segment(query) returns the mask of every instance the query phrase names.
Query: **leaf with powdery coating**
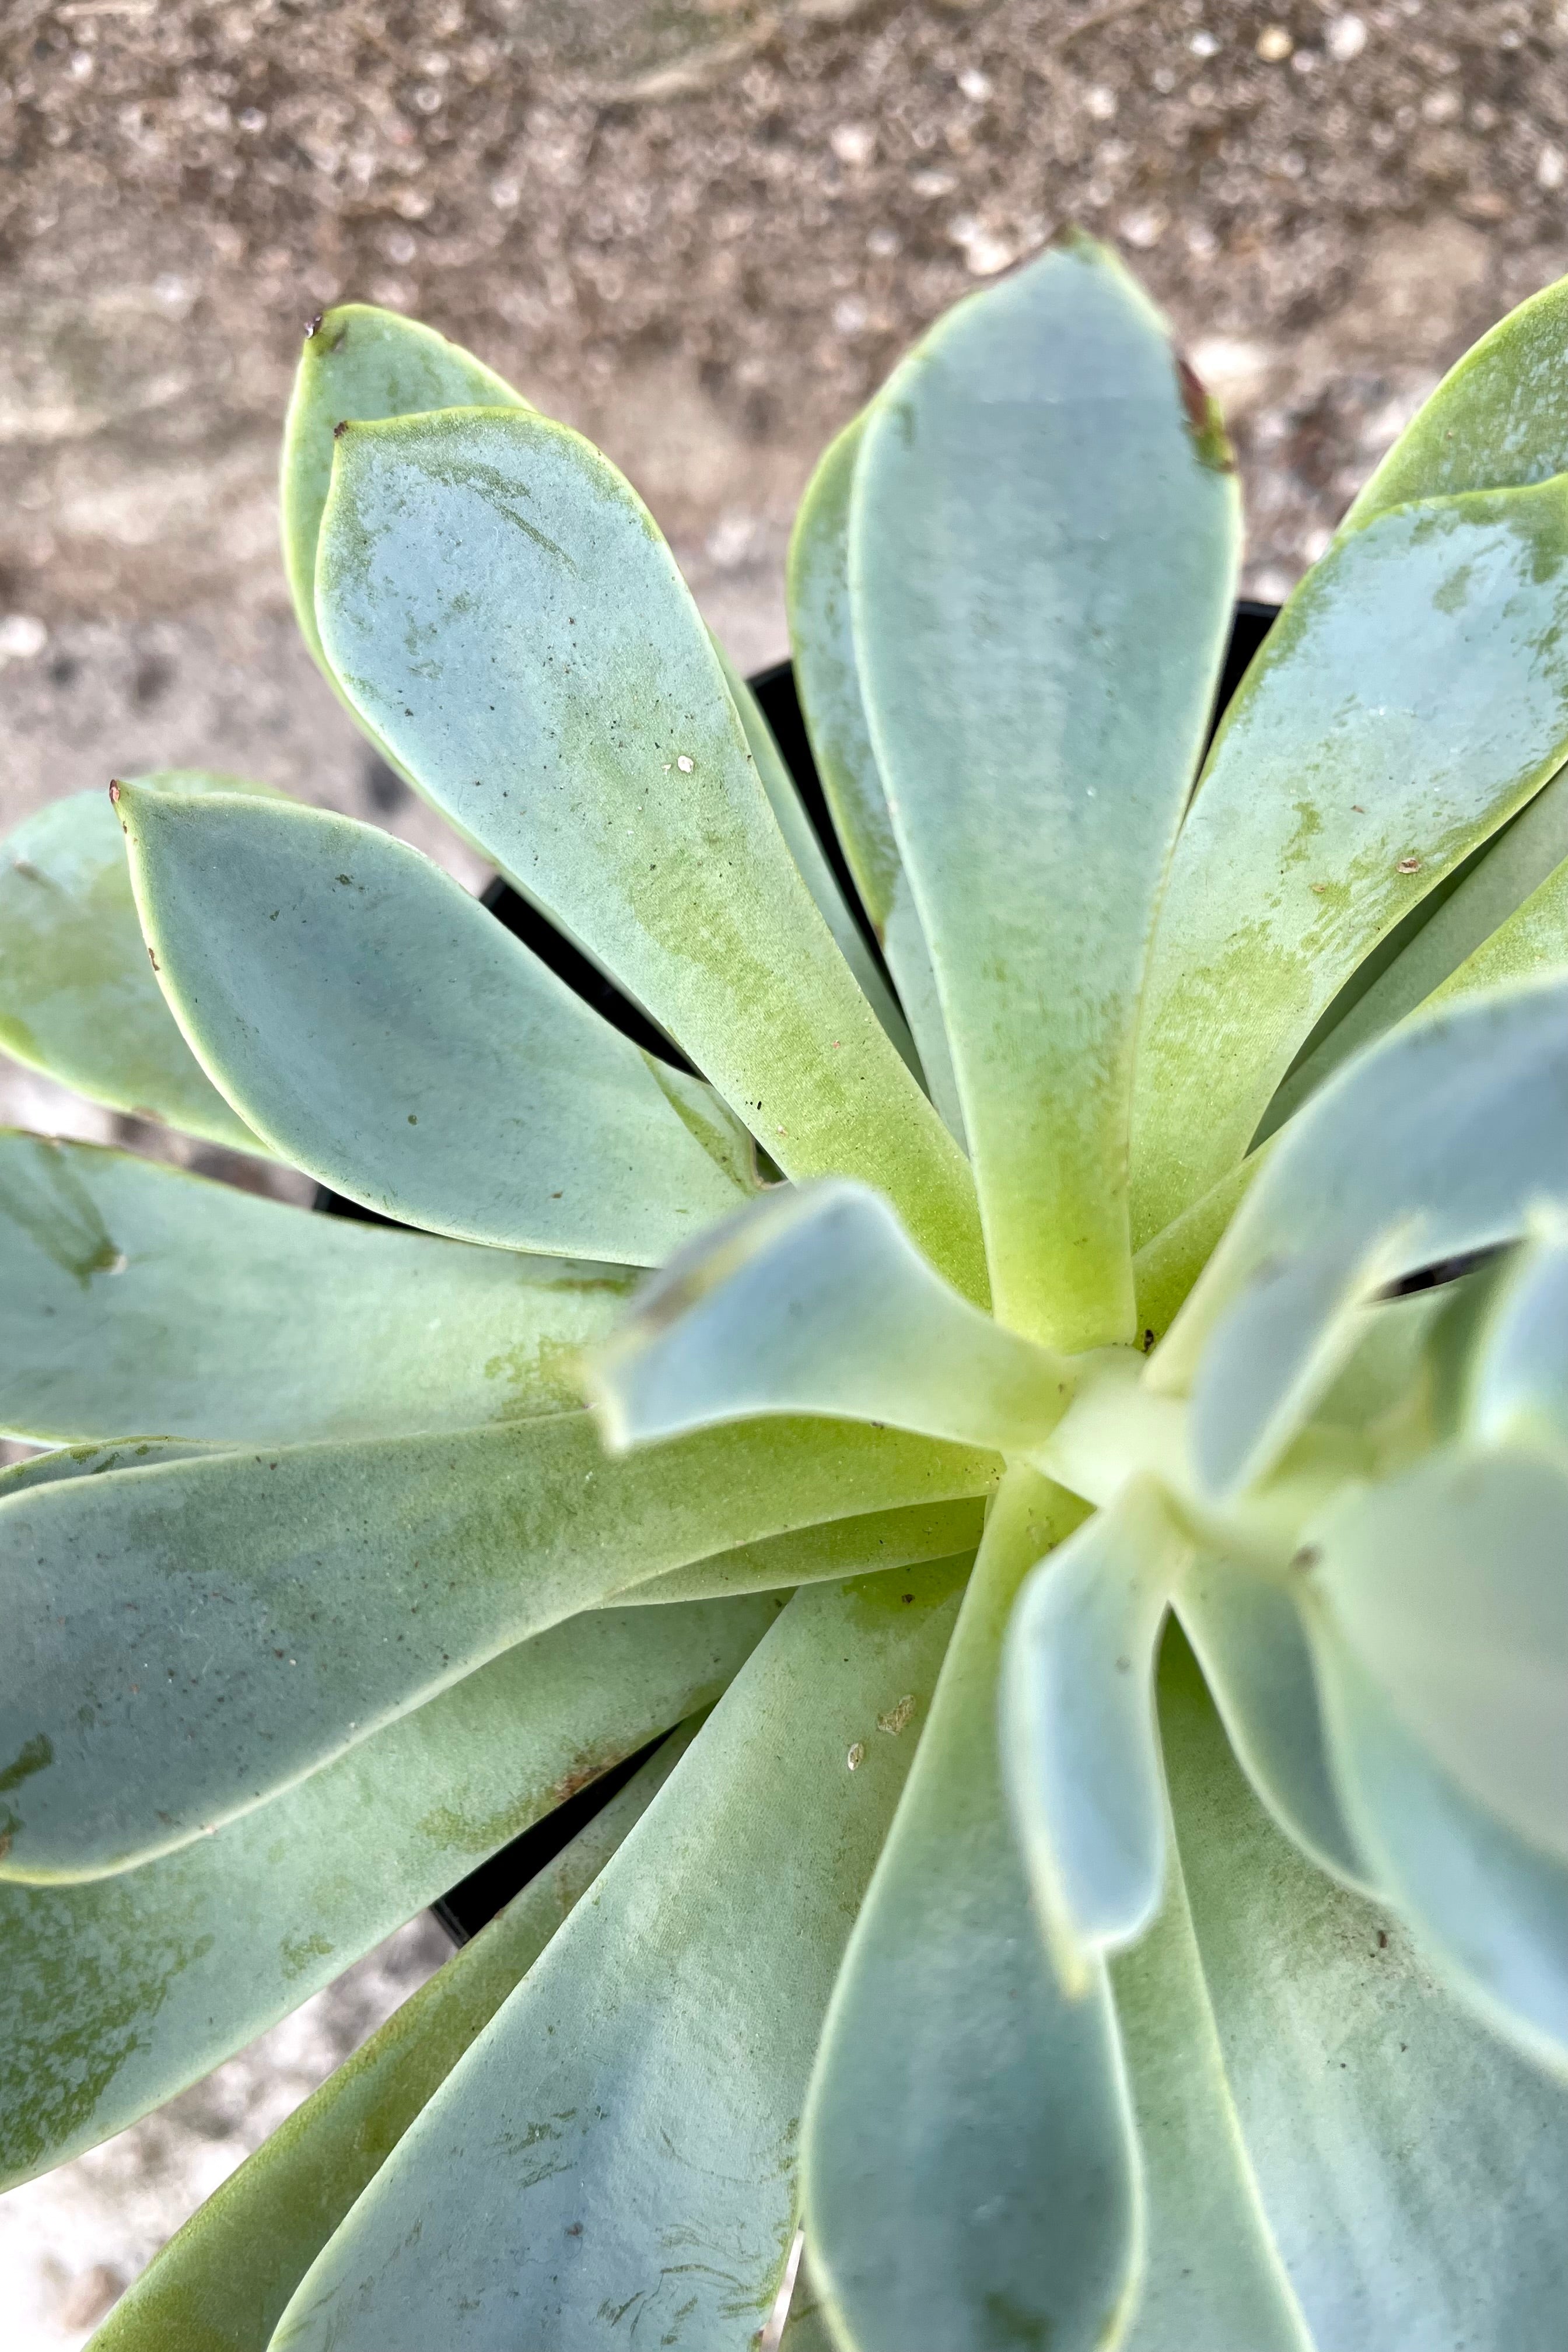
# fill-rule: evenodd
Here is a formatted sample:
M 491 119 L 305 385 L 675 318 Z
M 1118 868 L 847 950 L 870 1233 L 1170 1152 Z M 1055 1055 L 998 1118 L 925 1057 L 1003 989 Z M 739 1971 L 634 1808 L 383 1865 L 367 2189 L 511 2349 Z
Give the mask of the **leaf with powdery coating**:
M 808 1412 L 892 1425 L 1003 1451 L 1026 1453 L 1039 1445 L 1070 1402 L 1075 1374 L 1068 1361 L 997 1325 L 959 1296 L 919 1253 L 887 1202 L 863 1185 L 826 1180 L 768 1197 L 677 1258 L 643 1289 L 626 1321 L 588 1357 L 587 1386 L 615 1450 L 752 1414 Z
M 574 2352 L 605 2340 L 618 2313 L 629 2343 L 672 2336 L 684 2352 L 741 2352 L 766 2321 L 793 2238 L 802 2101 L 837 1969 L 897 1801 L 956 1612 L 962 1572 L 952 1567 L 797 1593 L 594 1889 L 430 2105 L 302 2284 L 274 2338 L 274 2352 Z M 876 1727 L 903 1707 L 906 1727 L 892 1736 Z
M 711 1090 L 659 1063 L 607 1024 L 428 858 L 375 828 L 325 812 L 238 801 L 223 804 L 124 788 L 118 797 L 140 912 L 166 997 L 206 1068 L 273 1146 L 330 1187 L 404 1223 L 500 1247 L 652 1265 L 756 1188 L 748 1137 Z
M 952 1134 L 963 1140 L 962 1109 L 928 946 L 900 858 L 868 727 L 854 638 L 848 577 L 848 529 L 851 486 L 866 421 L 864 415 L 847 426 L 820 459 L 797 511 L 787 561 L 786 593 L 795 685 L 825 798 L 849 868 L 891 972 L 918 1048 L 928 1090 Z
M 663 1784 L 697 1728 L 695 1722 L 676 1734 L 507 1906 L 429 1979 L 202 2205 L 116 2305 L 93 2340 L 95 2352 L 263 2352 L 298 2281 L 423 2107 L 539 1956 Z
M 105 793 L 94 790 L 52 803 L 18 827 L 0 848 L 0 1050 L 116 1111 L 157 1120 L 228 1148 L 267 1157 L 267 1150 L 213 1086 L 185 1044 L 159 988 L 137 916 L 121 831 Z M 140 778 L 140 791 L 255 796 L 270 791 L 259 783 L 183 770 Z
M 0 1430 L 39 1443 L 110 1440 L 135 1424 L 194 1439 L 268 1444 L 410 1433 L 563 1410 L 578 1402 L 575 1354 L 623 1313 L 636 1278 L 627 1267 L 522 1256 L 308 1213 L 127 1154 L 0 1129 L 0 1293 L 5 1298 L 5 1344 L 0 1358 Z
M 1139 1478 L 1034 1570 L 1020 1595 L 1010 1630 L 1000 1692 L 1004 1771 L 1018 1836 L 1055 1967 L 1068 1991 L 1085 1990 L 1098 1958 L 1133 1941 L 1155 1916 L 1161 1898 L 1165 1835 L 1152 1686 L 1157 1640 L 1172 1590 L 1191 1549 L 1152 1482 Z
M 815 2287 L 831 2318 L 835 2339 L 861 2352 L 905 2352 L 928 2344 L 950 2352 L 992 2352 L 1000 2342 L 1091 2352 L 1131 2300 L 1140 2255 L 1137 2171 L 1110 2001 L 1101 1969 L 1077 2000 L 1065 1994 L 1042 1948 L 1004 1792 L 995 1725 L 997 1670 L 1014 1594 L 1037 1558 L 1083 1517 L 1082 1505 L 1026 1471 L 1012 1473 L 992 1513 L 908 1783 L 848 1947 L 817 2054 L 803 2132 L 804 2206 Z
M 9 2186 L 95 2146 L 229 2057 L 574 1791 L 694 1710 L 712 1704 L 777 1615 L 781 1602 L 773 1597 L 649 1612 L 595 1612 L 512 1650 L 239 1821 L 134 1870 L 74 1886 L 0 1884 L 0 2187 Z
M 0 1782 L 10 1843 L 0 1875 L 84 1879 L 173 1848 L 287 1786 L 508 1647 L 612 1598 L 629 1581 L 834 1517 L 986 1492 L 995 1457 L 888 1431 L 809 1421 L 710 1431 L 607 1462 L 589 1415 L 575 1412 L 474 1432 L 168 1461 L 15 1493 L 0 1506 L 0 1566 L 6 1638 L 0 1654 Z
M 1109 251 L 1080 238 L 956 306 L 905 360 L 868 413 L 850 496 L 849 571 L 854 636 L 870 734 L 896 836 L 936 972 L 982 1208 L 998 1318 L 1031 1337 L 1073 1349 L 1131 1339 L 1134 1312 L 1128 1222 L 1128 1132 L 1139 1007 L 1157 902 L 1205 736 L 1230 623 L 1239 533 L 1237 489 L 1219 415 L 1173 347 L 1165 323 Z
M 384 309 L 351 302 L 323 311 L 306 332 L 284 429 L 281 463 L 280 508 L 284 566 L 302 635 L 331 680 L 337 684 L 321 646 L 315 613 L 316 549 L 330 487 L 337 428 L 345 423 L 477 405 L 529 410 L 532 405 L 465 350 L 423 324 Z
M 1417 499 L 1476 489 L 1528 486 L 1568 471 L 1568 279 L 1564 278 L 1516 307 L 1464 354 L 1419 409 L 1360 491 L 1341 526 L 1342 533 L 1359 530 L 1391 508 Z
M 790 1177 L 849 1172 L 889 1192 L 928 1254 L 972 1297 L 987 1296 L 973 1185 L 963 1157 L 881 1027 L 838 950 L 778 829 L 709 635 L 648 511 L 608 461 L 568 428 L 518 412 L 461 411 L 351 427 L 339 441 L 318 558 L 317 608 L 327 654 L 352 699 L 418 781 L 419 788 L 674 1037 Z
M 1542 787 L 1568 753 L 1568 480 L 1532 488 L 1473 494 L 1393 510 L 1338 544 L 1307 577 L 1269 634 L 1225 716 L 1173 857 L 1149 968 L 1133 1116 L 1133 1223 L 1140 1243 L 1163 1228 L 1244 1156 L 1298 1050 L 1353 971 L 1408 912 Z

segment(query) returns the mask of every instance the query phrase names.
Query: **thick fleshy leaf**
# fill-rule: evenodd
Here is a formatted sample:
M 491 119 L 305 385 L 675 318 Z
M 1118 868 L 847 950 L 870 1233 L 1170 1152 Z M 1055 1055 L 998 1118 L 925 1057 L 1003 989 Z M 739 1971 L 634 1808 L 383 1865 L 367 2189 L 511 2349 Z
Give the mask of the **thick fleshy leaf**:
M 1568 471 L 1568 278 L 1545 289 L 1510 311 L 1456 363 L 1405 428 L 1352 503 L 1341 530 L 1355 530 L 1392 507 L 1437 495 L 1532 484 Z
M 226 2058 L 587 1780 L 720 1694 L 778 1612 L 769 1598 L 658 1611 L 592 1613 L 517 1648 L 244 1819 L 140 1869 L 79 1886 L 0 1885 L 0 2185 L 10 2185 L 97 2144 Z
M 684 1253 L 643 1289 L 628 1318 L 589 1358 L 588 1390 L 615 1450 L 751 1414 L 809 1412 L 894 1425 L 1012 1453 L 1039 1444 L 1072 1395 L 1073 1373 L 1067 1360 L 1000 1327 L 958 1295 L 918 1252 L 886 1200 L 861 1184 L 827 1181 L 775 1193 Z
M 1084 1517 L 1076 1500 L 1026 1471 L 1012 1473 L 993 1511 L 909 1781 L 839 1974 L 814 2073 L 803 2134 L 803 2200 L 815 2281 L 840 2344 L 858 2352 L 901 2352 L 930 2344 L 949 2352 L 992 2352 L 998 2344 L 1050 2345 L 1055 2352 L 1100 2347 L 1131 2293 L 1138 2257 L 1137 2168 L 1103 1970 L 1096 1969 L 1081 1999 L 1066 1995 L 1045 1957 L 1004 1795 L 995 1723 L 998 1663 L 1015 1592 L 1035 1561 Z
M 1568 481 L 1535 488 L 1479 493 L 1390 512 L 1336 545 L 1299 588 L 1228 708 L 1173 862 L 1150 966 L 1133 1123 L 1134 1234 L 1140 1242 L 1166 1224 L 1242 1157 L 1296 1053 L 1350 974 L 1389 931 L 1554 772 L 1568 750 Z
M 274 2326 L 300 2278 L 404 2133 L 539 1956 L 663 1784 L 696 1728 L 695 1723 L 671 1738 L 506 1908 L 437 1972 L 202 2205 L 119 2303 L 93 2339 L 94 2352 L 265 2352 Z
M 1210 1499 L 1226 1499 L 1262 1478 L 1275 1466 L 1348 1360 L 1376 1314 L 1379 1294 L 1400 1267 L 1407 1244 L 1396 1227 L 1348 1266 L 1336 1246 L 1268 1260 L 1226 1306 L 1212 1327 L 1193 1384 L 1190 1436 L 1194 1471 L 1199 1487 Z
M 1518 1449 L 1449 1449 L 1377 1486 L 1348 1493 L 1307 1529 L 1301 1562 L 1333 1626 L 1395 1714 L 1471 1796 L 1525 1838 L 1568 1860 L 1568 1462 Z
M 416 776 L 422 791 L 670 1033 L 791 1177 L 848 1171 L 889 1192 L 926 1250 L 970 1295 L 985 1296 L 978 1223 L 967 1166 L 854 982 L 789 853 L 760 782 L 709 635 L 647 510 L 611 465 L 568 428 L 523 414 L 468 411 L 352 427 L 340 438 L 318 559 L 317 605 L 326 652 L 353 703 Z
M 1238 2124 L 1195 1940 L 1180 1857 L 1170 1840 L 1162 1906 L 1150 1932 L 1110 1963 L 1114 2004 L 1141 2159 L 1144 2254 L 1135 2314 L 1121 2342 L 1127 2352 L 1315 2352 L 1274 2241 Z
M 1156 902 L 1205 734 L 1230 622 L 1240 518 L 1234 473 L 1217 412 L 1173 348 L 1165 324 L 1110 252 L 1079 238 L 952 310 L 906 360 L 869 413 L 853 480 L 849 562 L 854 627 L 869 728 L 896 835 L 937 972 L 981 1203 L 999 1317 L 1031 1336 L 1075 1348 L 1131 1339 L 1134 1322 L 1126 1182 L 1134 1036 Z
M 1069 1992 L 1088 1989 L 1095 1957 L 1134 1940 L 1159 1909 L 1164 1859 L 1164 1807 L 1154 1727 L 1152 1685 L 1157 1641 L 1172 1590 L 1190 1548 L 1151 1483 L 1140 1480 L 1084 1525 L 1055 1556 L 1041 1562 L 1021 1591 L 1009 1636 L 1001 1696 L 1004 1771 L 1017 1832 L 1056 1968 Z
M 1194 1649 L 1235 1752 L 1256 1791 L 1276 1820 L 1314 1862 L 1348 1885 L 1371 1893 L 1368 1869 L 1345 1819 L 1330 1765 L 1317 1676 L 1309 1639 L 1294 1596 L 1273 1580 L 1213 1553 L 1199 1554 L 1184 1574 L 1173 1595 L 1176 1615 Z
M 0 1660 L 0 1823 L 12 1840 L 0 1874 L 30 1878 L 88 1877 L 173 1847 L 258 1802 L 511 1645 L 605 1600 L 633 1580 L 840 1514 L 985 1491 L 994 1458 L 874 1429 L 806 1422 L 711 1431 L 616 1462 L 605 1460 L 588 1414 L 579 1412 L 451 1435 L 237 1453 L 110 1473 L 16 1494 L 0 1507 L 5 1640 Z
M 1405 947 L 1280 1084 L 1260 1129 L 1267 1135 L 1281 1125 L 1355 1051 L 1375 1040 L 1426 1003 L 1436 1004 L 1503 980 L 1544 978 L 1568 969 L 1568 772 L 1561 772 L 1517 816 Z
M 786 592 L 795 683 L 824 794 L 847 863 L 908 1016 L 930 1093 L 951 1131 L 963 1140 L 962 1111 L 931 956 L 900 857 L 868 728 L 855 646 L 848 581 L 849 496 L 866 418 L 856 418 L 827 448 L 808 484 L 796 515 L 786 570 Z
M 1559 1448 L 1568 1447 L 1568 1220 L 1560 1209 L 1535 1216 L 1529 1242 L 1504 1277 L 1481 1334 L 1468 1383 L 1467 1422 L 1482 1444 L 1538 1442 Z
M 610 1026 L 428 858 L 379 830 L 326 812 L 237 800 L 220 803 L 123 789 L 119 801 L 142 919 L 169 1002 L 204 1066 L 272 1146 L 331 1188 L 401 1221 L 498 1246 L 654 1265 L 755 1187 L 749 1137 L 710 1089 L 662 1064 Z
M 715 638 L 713 645 L 762 784 L 793 858 L 845 960 L 885 1030 L 918 1078 L 922 1075 L 908 1025 L 867 945 L 857 918 L 850 910 L 801 799 L 798 789 L 754 694 Z
M 152 970 L 134 905 L 121 830 L 105 793 L 94 790 L 53 803 L 25 822 L 0 848 L 0 1050 L 119 1111 L 155 1119 L 232 1149 L 264 1154 L 266 1149 L 214 1088 L 179 1033 Z M 139 790 L 217 796 L 267 794 L 268 786 L 193 771 L 176 771 L 140 779 Z
M 280 492 L 284 564 L 301 634 L 330 678 L 332 674 L 322 650 L 316 618 L 314 588 L 317 544 L 331 481 L 337 427 L 346 420 L 374 420 L 457 407 L 487 406 L 528 409 L 531 404 L 474 357 L 426 326 L 389 310 L 353 302 L 324 311 L 306 333 L 284 430 Z
M 1390 1901 L 1400 1908 L 1424 1948 L 1494 2028 L 1507 2032 L 1534 2057 L 1568 2072 L 1568 1864 L 1514 1833 L 1464 1790 L 1401 1724 L 1383 1692 L 1331 1631 L 1323 1630 L 1318 1652 L 1333 1743 L 1334 1765 L 1346 1808 Z
M 1266 2215 L 1314 2343 L 1324 2352 L 1434 2352 L 1434 2347 L 1546 2347 L 1559 2329 L 1562 2287 L 1562 2213 L 1568 2209 L 1568 2092 L 1497 2039 L 1436 1982 L 1398 1919 L 1334 1885 L 1277 1831 L 1237 1769 L 1185 1646 L 1168 1641 L 1161 1692 L 1162 1734 L 1179 1851 L 1231 2098 Z
M 1387 1279 L 1520 1235 L 1533 1202 L 1560 1185 L 1568 1157 L 1568 979 L 1459 1002 L 1386 1038 L 1344 1068 L 1279 1134 L 1183 1311 L 1149 1367 L 1152 1384 L 1170 1392 L 1188 1388 L 1218 1317 L 1264 1266 L 1282 1255 L 1337 1255 L 1347 1274 L 1381 1235 L 1390 1236 Z
M 794 2233 L 798 2119 L 836 1970 L 905 1775 L 955 1614 L 960 1570 L 921 1570 L 903 1590 L 887 1578 L 798 1593 L 584 1902 L 408 2134 L 300 2287 L 273 2341 L 277 2352 L 575 2352 L 621 2326 L 628 2341 L 672 2339 L 686 2352 L 735 2352 L 763 2326 Z
M 982 1537 L 984 1504 L 977 1497 L 846 1517 L 721 1552 L 622 1589 L 614 1596 L 616 1605 L 650 1605 L 791 1589 L 805 1583 L 838 1580 L 974 1551 Z
M 625 1267 L 529 1258 L 308 1213 L 129 1155 L 0 1130 L 0 1292 L 5 1299 L 0 1356 L 0 1429 L 45 1443 L 108 1438 L 136 1424 L 195 1438 L 262 1443 L 395 1434 L 557 1412 L 577 1402 L 574 1353 L 610 1328 L 636 1279 Z

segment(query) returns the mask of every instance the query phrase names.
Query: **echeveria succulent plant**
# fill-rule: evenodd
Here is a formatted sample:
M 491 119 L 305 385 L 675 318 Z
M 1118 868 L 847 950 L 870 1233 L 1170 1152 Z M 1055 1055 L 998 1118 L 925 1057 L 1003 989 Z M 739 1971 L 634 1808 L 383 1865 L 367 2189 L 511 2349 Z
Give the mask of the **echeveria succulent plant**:
M 0 885 L 0 1043 L 102 1100 L 296 1167 L 402 1230 L 316 1217 L 132 1157 L 14 1133 L 0 1139 L 1 1423 L 49 1447 L 0 1479 L 0 2059 L 8 2179 L 85 2149 L 212 2065 L 572 1790 L 669 1733 L 614 1801 L 193 2220 L 100 2331 L 104 2352 L 586 2352 L 593 2347 L 1066 2352 L 1546 2352 L 1563 2312 L 1568 2109 L 1568 291 L 1540 295 L 1461 362 L 1394 446 L 1265 642 L 1202 761 L 1235 593 L 1239 502 L 1221 420 L 1146 300 L 1105 251 L 1070 241 L 945 317 L 826 455 L 803 504 L 789 570 L 796 679 L 858 908 L 847 905 L 755 703 L 710 638 L 650 517 L 606 458 L 428 331 L 353 306 L 312 328 L 285 440 L 285 546 L 301 627 L 383 755 L 638 1007 L 659 1052 L 613 1027 L 429 861 L 379 832 L 226 778 L 167 773 L 57 804 L 15 835 Z

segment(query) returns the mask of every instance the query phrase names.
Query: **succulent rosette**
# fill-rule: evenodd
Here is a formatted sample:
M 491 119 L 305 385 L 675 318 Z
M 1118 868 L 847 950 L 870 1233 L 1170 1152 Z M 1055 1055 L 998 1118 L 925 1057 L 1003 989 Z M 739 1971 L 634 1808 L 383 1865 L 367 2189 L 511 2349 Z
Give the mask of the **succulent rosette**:
M 1568 291 L 1549 289 L 1489 334 L 1408 425 L 1271 630 L 1208 740 L 1238 575 L 1240 499 L 1220 415 L 1116 259 L 1072 239 L 942 319 L 826 454 L 803 501 L 788 571 L 795 673 L 836 837 L 824 846 L 755 700 L 710 637 L 647 510 L 605 456 L 431 331 L 354 305 L 309 334 L 284 444 L 285 559 L 305 635 L 377 751 L 636 1008 L 616 1026 L 428 859 L 380 831 L 228 777 L 168 772 L 57 803 L 13 835 L 0 877 L 0 1045 L 99 1100 L 300 1171 L 387 1223 L 323 1218 L 117 1150 L 0 1136 L 0 1426 L 47 1448 L 0 1476 L 0 2147 L 12 2181 L 86 2149 L 205 2072 L 597 1773 L 668 1737 L 589 1825 L 193 2219 L 100 2330 L 102 2352 L 585 2352 L 623 2344 L 812 2352 L 1545 2350 L 1563 2310 L 1568 2124 Z

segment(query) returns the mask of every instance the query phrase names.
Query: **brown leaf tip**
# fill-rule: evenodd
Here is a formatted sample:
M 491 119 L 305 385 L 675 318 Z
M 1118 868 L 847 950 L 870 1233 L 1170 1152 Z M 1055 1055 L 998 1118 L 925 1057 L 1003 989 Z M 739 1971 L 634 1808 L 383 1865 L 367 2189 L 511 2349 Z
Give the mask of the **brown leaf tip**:
M 332 430 L 334 441 L 342 437 L 348 428 L 351 420 L 343 419 L 335 424 Z
M 1214 470 L 1234 474 L 1237 465 L 1218 406 L 1186 356 L 1177 348 L 1173 352 L 1178 389 L 1189 432 L 1200 462 Z
M 311 340 L 317 333 L 322 325 L 324 313 L 319 310 L 307 321 L 304 331 L 305 340 Z
M 121 793 L 121 786 L 119 779 L 111 778 L 109 786 L 109 796 L 112 805 L 118 806 Z

